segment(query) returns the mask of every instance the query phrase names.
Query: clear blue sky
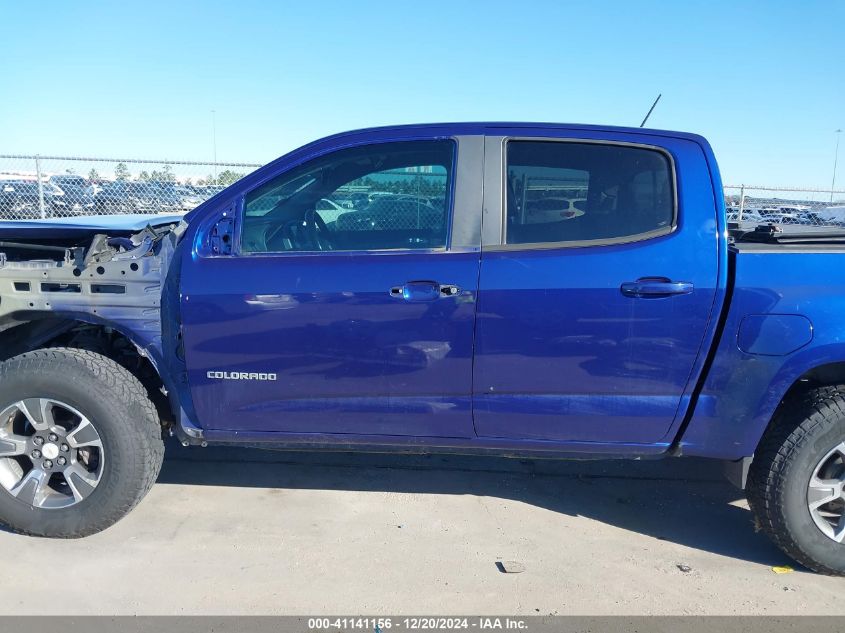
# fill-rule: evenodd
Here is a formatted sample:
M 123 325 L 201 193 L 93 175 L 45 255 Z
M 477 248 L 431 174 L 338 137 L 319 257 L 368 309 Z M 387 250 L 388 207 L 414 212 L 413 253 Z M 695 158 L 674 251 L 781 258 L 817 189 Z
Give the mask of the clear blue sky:
M 658 91 L 664 94 L 648 125 L 704 133 L 715 147 L 726 182 L 830 186 L 836 129 L 845 127 L 845 4 L 842 0 L 576 1 L 488 0 L 288 1 L 46 1 L 4 0 L 0 22 L 0 152 L 211 160 L 211 109 L 216 110 L 218 160 L 264 162 L 317 137 L 342 130 L 381 124 L 462 120 L 523 120 L 638 125 Z M 845 187 L 845 138 L 838 180 Z

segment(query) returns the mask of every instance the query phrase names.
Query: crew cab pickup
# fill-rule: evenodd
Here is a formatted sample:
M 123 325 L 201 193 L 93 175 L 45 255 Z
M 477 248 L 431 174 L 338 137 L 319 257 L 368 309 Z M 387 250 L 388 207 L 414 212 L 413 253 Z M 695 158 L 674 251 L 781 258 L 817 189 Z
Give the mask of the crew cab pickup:
M 744 230 L 727 225 L 720 177 L 710 145 L 698 135 L 665 131 L 573 125 L 491 123 L 402 126 L 343 133 L 306 145 L 249 175 L 180 218 L 76 218 L 70 223 L 6 223 L 0 233 L 0 518 L 16 532 L 53 537 L 79 537 L 107 528 L 141 500 L 157 477 L 168 432 L 187 445 L 246 443 L 288 448 L 453 452 L 565 458 L 644 458 L 700 456 L 722 460 L 747 495 L 763 529 L 793 558 L 820 573 L 845 574 L 845 235 L 838 229 L 767 226 Z

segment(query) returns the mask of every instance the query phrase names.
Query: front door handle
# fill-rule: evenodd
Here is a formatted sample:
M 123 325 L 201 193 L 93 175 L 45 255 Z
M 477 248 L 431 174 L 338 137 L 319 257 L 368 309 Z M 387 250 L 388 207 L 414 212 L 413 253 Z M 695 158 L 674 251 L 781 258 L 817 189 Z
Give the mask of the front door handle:
M 691 282 L 673 281 L 664 277 L 644 277 L 632 282 L 625 282 L 621 284 L 620 289 L 623 295 L 636 298 L 658 298 L 676 295 L 689 294 L 693 292 L 694 286 Z
M 460 295 L 460 287 L 453 285 L 445 285 L 430 281 L 410 281 L 401 286 L 395 286 L 390 289 L 389 293 L 391 297 L 398 298 L 411 302 L 432 301 L 444 297 L 450 297 Z

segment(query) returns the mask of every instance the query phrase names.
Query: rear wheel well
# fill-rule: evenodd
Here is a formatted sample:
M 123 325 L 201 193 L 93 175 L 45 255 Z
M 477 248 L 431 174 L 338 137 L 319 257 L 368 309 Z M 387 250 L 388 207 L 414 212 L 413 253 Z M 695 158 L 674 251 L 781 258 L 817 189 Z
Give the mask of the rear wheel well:
M 793 382 L 782 398 L 771 418 L 758 444 L 758 448 L 769 435 L 775 432 L 783 432 L 785 426 L 791 422 L 784 417 L 795 403 L 803 401 L 809 392 L 825 387 L 833 389 L 839 387 L 845 393 L 845 362 L 837 362 L 818 366 L 806 372 Z M 794 426 L 800 425 L 801 420 L 795 420 Z
M 140 381 L 148 393 L 149 398 L 155 405 L 164 426 L 169 427 L 173 421 L 173 417 L 162 381 L 154 365 L 143 355 L 129 338 L 113 328 L 100 324 L 94 324 L 72 319 L 54 318 L 50 317 L 21 323 L 0 332 L 0 362 L 20 354 L 43 348 L 64 347 L 91 351 L 111 359 L 126 369 Z

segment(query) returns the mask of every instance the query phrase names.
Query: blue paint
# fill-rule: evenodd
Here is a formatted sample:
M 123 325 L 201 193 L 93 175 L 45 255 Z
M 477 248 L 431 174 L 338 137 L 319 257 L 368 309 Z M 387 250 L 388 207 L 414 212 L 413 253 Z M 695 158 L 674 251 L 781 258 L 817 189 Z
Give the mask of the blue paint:
M 185 296 L 182 306 L 189 385 L 199 421 L 204 428 L 259 431 L 320 432 L 463 437 L 473 435 L 471 408 L 472 349 L 479 253 L 403 253 L 399 252 L 370 257 L 340 253 L 246 257 L 195 258 L 182 272 L 182 290 Z M 430 278 L 462 288 L 460 295 L 424 301 L 408 301 L 391 296 L 390 289 L 412 280 Z M 251 382 L 210 380 L 207 371 L 222 368 L 232 371 L 276 373 L 277 381 Z
M 659 456 L 676 444 L 686 454 L 734 459 L 751 454 L 785 391 L 808 370 L 825 364 L 845 361 L 845 339 L 839 326 L 845 305 L 839 252 L 729 251 L 719 173 L 709 144 L 696 135 L 640 129 L 538 124 L 482 123 L 393 127 L 351 132 L 314 142 L 256 171 L 192 211 L 163 288 L 160 338 L 119 317 L 118 328 L 149 350 L 164 378 L 184 432 L 212 441 L 274 442 L 292 446 L 372 447 L 400 450 L 471 450 L 509 454 Z M 632 243 L 561 248 L 482 247 L 481 239 L 443 250 L 240 254 L 237 243 L 244 194 L 310 159 L 346 147 L 379 142 L 483 135 L 635 143 L 660 148 L 671 156 L 677 170 L 677 222 L 670 233 Z M 222 380 L 209 376 L 210 370 L 273 376 L 273 380 Z M 490 198 L 460 212 L 481 217 L 482 209 L 502 203 Z M 233 239 L 222 249 L 221 226 Z M 459 288 L 453 296 L 441 291 L 443 284 Z
M 811 321 L 802 315 L 776 314 L 763 315 L 759 314 L 752 314 L 744 317 L 741 323 L 737 337 L 737 344 L 739 349 L 747 354 L 770 356 L 782 356 L 794 352 L 810 343 L 813 337 L 813 329 Z
M 711 401 L 711 406 L 697 406 L 680 444 L 685 454 L 734 459 L 753 454 L 763 432 L 786 391 L 804 374 L 812 369 L 845 360 L 845 341 L 841 321 L 845 308 L 845 272 L 841 271 L 842 252 L 799 252 L 782 250 L 770 252 L 745 251 L 733 253 L 736 284 L 724 332 L 715 355 L 714 363 L 703 385 L 702 398 Z M 784 330 L 766 325 L 763 337 L 744 334 L 745 343 L 740 342 L 740 329 L 749 315 L 800 315 L 800 320 L 789 320 L 794 329 L 788 346 L 779 340 Z M 807 336 L 805 320 L 812 323 L 812 340 L 792 352 L 785 351 Z M 755 349 L 783 351 L 784 355 L 749 354 L 739 347 L 753 345 Z M 771 323 L 784 325 L 778 318 Z

